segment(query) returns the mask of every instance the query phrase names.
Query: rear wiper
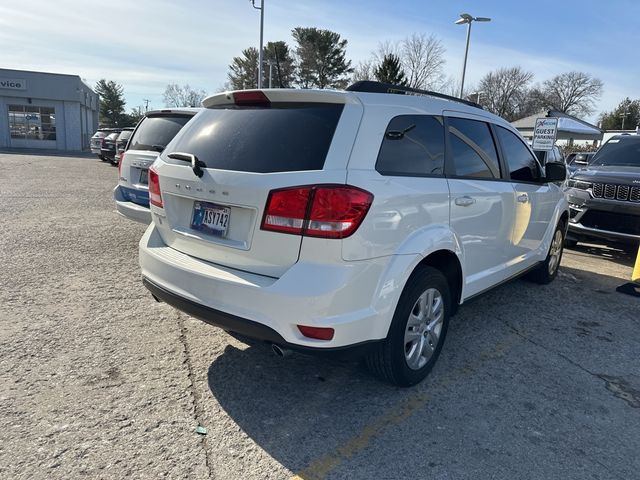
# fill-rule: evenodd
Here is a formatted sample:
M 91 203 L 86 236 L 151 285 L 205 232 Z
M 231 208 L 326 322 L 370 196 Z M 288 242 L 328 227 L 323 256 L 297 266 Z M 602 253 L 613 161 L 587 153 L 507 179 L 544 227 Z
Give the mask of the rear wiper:
M 166 146 L 160 145 L 155 144 L 151 146 L 152 150 L 159 152 L 163 152 Z
M 203 176 L 204 172 L 201 167 L 206 167 L 206 164 L 198 159 L 195 155 L 189 153 L 177 152 L 172 152 L 167 155 L 167 157 L 172 159 L 177 160 L 185 161 L 190 163 L 194 174 L 200 178 Z
M 410 131 L 416 127 L 416 125 L 414 124 L 409 126 L 403 130 L 399 131 L 395 130 L 389 131 L 386 133 L 386 137 L 391 140 L 395 140 L 402 139 L 406 133 Z

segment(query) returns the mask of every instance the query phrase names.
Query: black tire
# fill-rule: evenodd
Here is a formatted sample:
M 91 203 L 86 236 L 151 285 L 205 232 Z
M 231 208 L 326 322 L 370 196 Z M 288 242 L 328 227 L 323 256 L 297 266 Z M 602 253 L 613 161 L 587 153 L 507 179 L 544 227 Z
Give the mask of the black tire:
M 573 239 L 565 239 L 564 243 L 564 247 L 566 248 L 570 248 L 572 249 L 576 247 L 578 243 L 578 241 Z
M 415 385 L 421 381 L 428 375 L 438 358 L 444 342 L 448 328 L 451 309 L 451 295 L 449 285 L 445 276 L 437 269 L 428 266 L 418 267 L 411 276 L 401 295 L 393 317 L 387 338 L 381 343 L 365 359 L 368 367 L 376 376 L 394 385 L 405 387 Z M 443 308 L 440 332 L 437 341 L 429 358 L 424 365 L 416 369 L 410 367 L 406 355 L 406 349 L 409 344 L 405 342 L 405 335 L 409 318 L 422 295 L 432 289 L 440 293 Z M 424 332 L 424 338 L 431 338 Z
M 564 222 L 559 222 L 554 232 L 550 248 L 547 256 L 544 262 L 537 268 L 527 275 L 527 279 L 540 284 L 547 284 L 551 282 L 556 278 L 562 258 L 565 241 L 565 236 L 566 228 Z M 559 248 L 559 252 L 555 253 L 555 248 L 558 234 L 560 235 Z M 556 257 L 556 261 L 554 263 L 554 257 Z
M 105 156 L 101 155 L 99 157 L 101 161 L 105 162 L 109 161 L 108 160 Z

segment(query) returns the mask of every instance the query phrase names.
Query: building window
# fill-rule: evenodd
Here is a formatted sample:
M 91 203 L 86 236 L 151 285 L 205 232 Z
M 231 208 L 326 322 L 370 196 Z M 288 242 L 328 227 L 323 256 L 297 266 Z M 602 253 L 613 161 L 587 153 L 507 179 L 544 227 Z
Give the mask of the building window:
M 55 109 L 52 107 L 45 107 L 29 105 L 8 105 L 9 125 L 11 138 L 15 139 L 32 140 L 43 140 L 56 141 L 56 126 Z

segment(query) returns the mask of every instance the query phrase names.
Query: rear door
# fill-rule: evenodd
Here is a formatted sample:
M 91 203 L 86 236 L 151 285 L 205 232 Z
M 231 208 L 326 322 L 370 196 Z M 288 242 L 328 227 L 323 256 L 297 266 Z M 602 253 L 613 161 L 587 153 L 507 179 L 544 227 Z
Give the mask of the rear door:
M 487 123 L 478 119 L 447 117 L 448 145 L 447 172 L 450 192 L 450 223 L 460 242 L 463 252 L 465 287 L 464 293 L 466 297 L 476 294 L 506 279 L 505 269 L 514 220 L 514 191 L 509 182 L 503 180 L 497 149 L 490 127 Z
M 302 236 L 261 230 L 262 215 L 270 192 L 278 188 L 326 183 L 345 184 L 346 166 L 361 116 L 361 107 L 354 102 L 345 106 L 348 96 L 329 96 L 334 102 L 322 101 L 323 96 L 319 93 L 315 101 L 293 102 L 224 104 L 205 109 L 175 138 L 156 166 L 160 178 L 163 206 L 162 210 L 152 207 L 156 226 L 165 243 L 175 249 L 194 257 L 222 265 L 279 278 L 298 259 Z M 172 153 L 193 154 L 202 166 L 202 177 L 198 176 L 189 161 L 179 160 Z

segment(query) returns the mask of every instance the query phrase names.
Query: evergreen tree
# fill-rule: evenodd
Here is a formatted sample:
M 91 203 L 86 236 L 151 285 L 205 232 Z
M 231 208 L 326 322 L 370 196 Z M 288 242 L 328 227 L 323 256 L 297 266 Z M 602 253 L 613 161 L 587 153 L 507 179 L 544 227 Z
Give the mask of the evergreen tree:
M 624 119 L 624 129 L 631 130 L 636 128 L 636 126 L 640 125 L 640 98 L 632 101 L 630 98 L 626 98 L 613 111 L 604 113 L 601 118 L 601 128 L 608 130 L 621 130 L 623 126 L 623 117 Z
M 113 127 L 122 126 L 127 120 L 125 112 L 125 103 L 122 86 L 111 80 L 102 79 L 97 82 L 95 87 L 95 91 L 100 97 L 99 121 L 102 126 Z
M 257 88 L 258 66 L 258 48 L 250 47 L 242 51 L 242 56 L 234 57 L 229 67 L 228 77 L 229 83 L 229 88 L 233 90 L 249 89 L 253 89 Z
M 346 59 L 346 50 L 347 40 L 342 38 L 338 33 L 313 27 L 298 27 L 293 29 L 292 36 L 296 42 L 297 78 L 298 84 L 303 88 L 344 88 L 348 82 L 348 74 L 352 72 L 351 61 Z
M 269 86 L 269 79 L 270 67 L 269 62 L 271 62 L 272 84 L 272 88 L 291 88 L 295 80 L 295 64 L 289 47 L 285 41 L 277 41 L 275 42 L 268 42 L 264 50 L 263 57 L 265 64 L 263 67 L 263 86 Z
M 376 68 L 374 72 L 376 79 L 380 82 L 403 86 L 407 84 L 404 72 L 401 66 L 399 57 L 393 54 L 386 54 L 381 63 Z

